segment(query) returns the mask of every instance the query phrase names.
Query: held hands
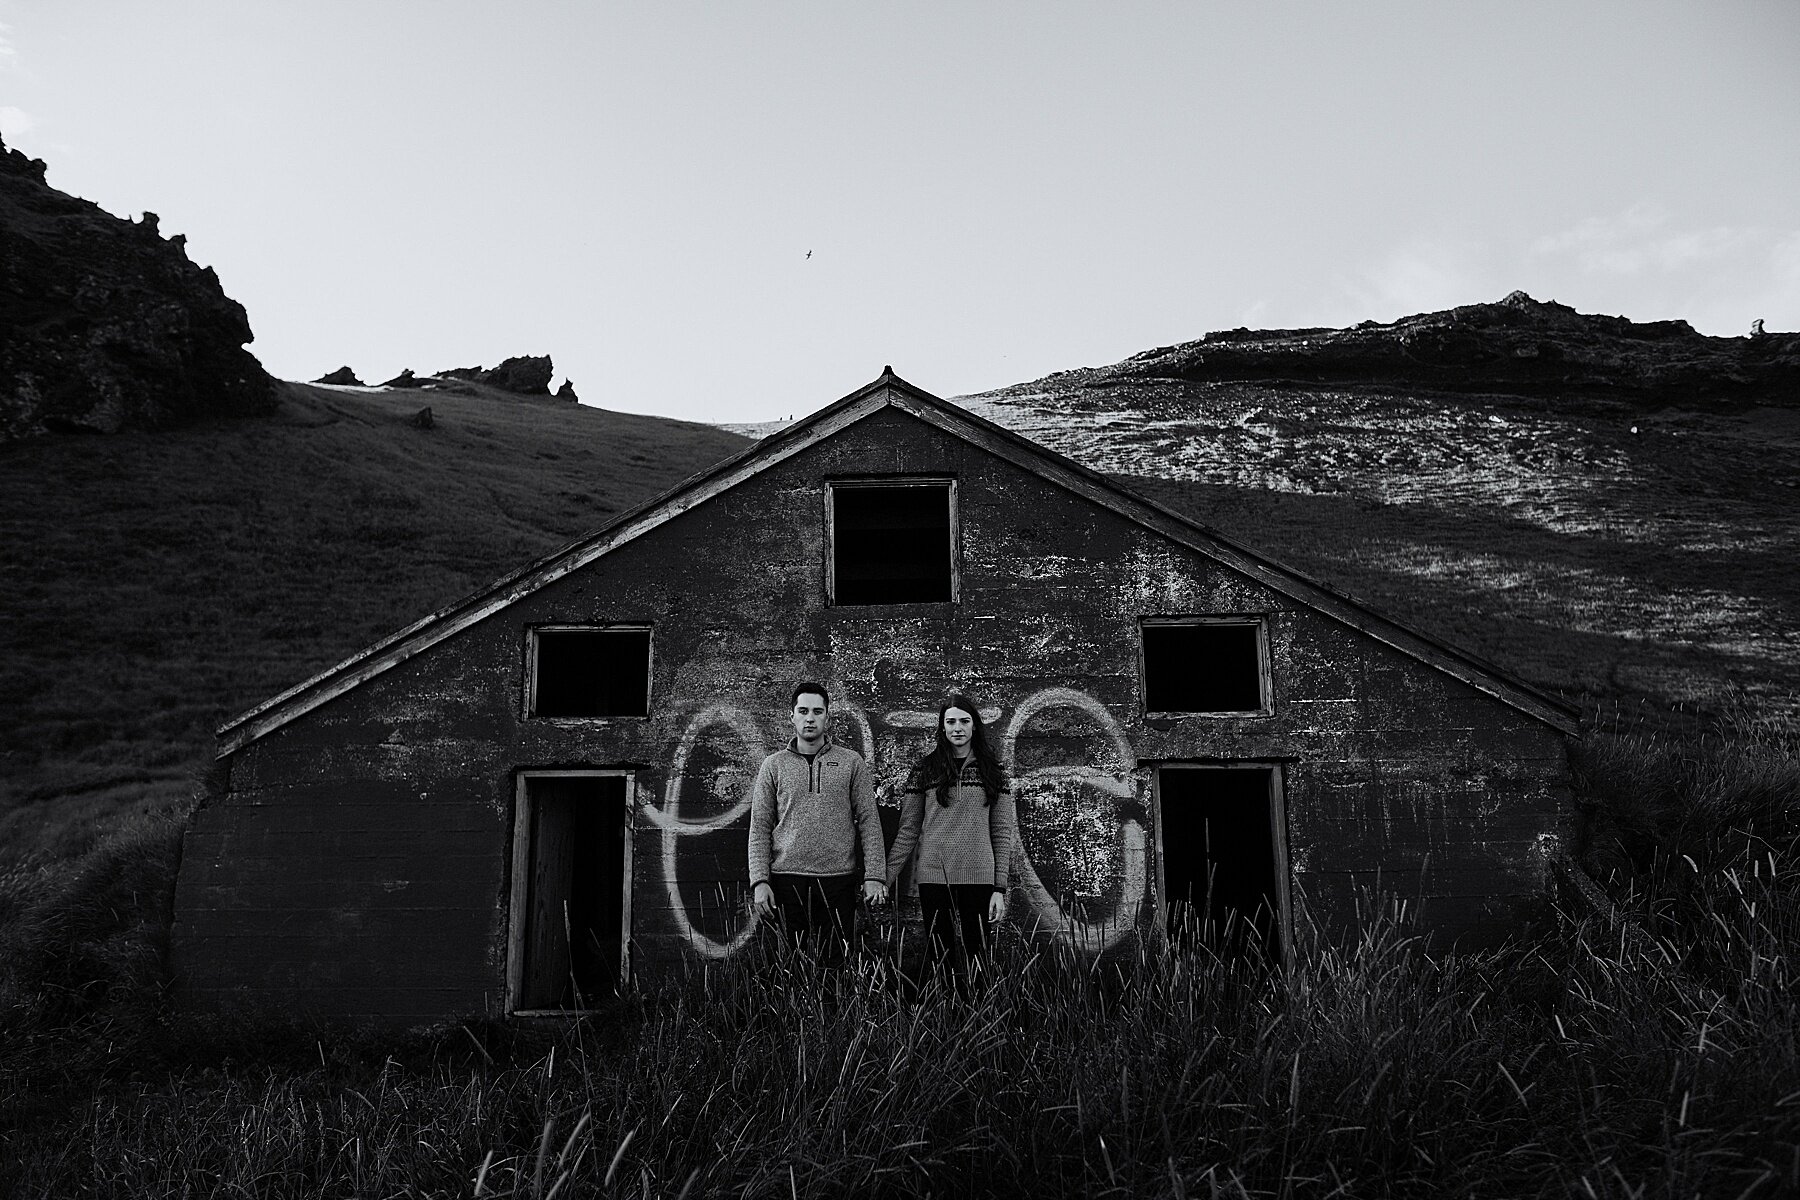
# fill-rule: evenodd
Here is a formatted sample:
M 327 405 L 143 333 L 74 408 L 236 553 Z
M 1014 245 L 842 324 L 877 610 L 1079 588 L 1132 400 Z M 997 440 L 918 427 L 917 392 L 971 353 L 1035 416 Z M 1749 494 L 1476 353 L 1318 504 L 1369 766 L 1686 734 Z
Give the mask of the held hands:
M 776 908 L 775 896 L 771 884 L 764 882 L 759 882 L 754 886 L 751 906 L 754 913 L 758 916 L 766 917 L 772 914 Z M 862 884 L 862 896 L 868 902 L 878 904 L 886 902 L 888 898 L 888 887 L 884 882 L 869 880 Z

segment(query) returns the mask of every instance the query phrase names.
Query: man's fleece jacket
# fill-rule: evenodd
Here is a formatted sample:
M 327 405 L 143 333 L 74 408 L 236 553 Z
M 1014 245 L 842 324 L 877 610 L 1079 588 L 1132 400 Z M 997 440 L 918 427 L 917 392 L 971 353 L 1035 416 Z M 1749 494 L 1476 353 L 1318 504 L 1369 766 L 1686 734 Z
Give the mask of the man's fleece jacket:
M 885 845 L 868 766 L 857 752 L 826 742 L 811 764 L 791 745 L 766 757 L 752 786 L 748 860 L 750 883 L 769 882 L 772 873 L 823 876 L 850 874 L 857 869 L 858 837 L 860 831 L 864 880 L 881 881 L 885 879 Z

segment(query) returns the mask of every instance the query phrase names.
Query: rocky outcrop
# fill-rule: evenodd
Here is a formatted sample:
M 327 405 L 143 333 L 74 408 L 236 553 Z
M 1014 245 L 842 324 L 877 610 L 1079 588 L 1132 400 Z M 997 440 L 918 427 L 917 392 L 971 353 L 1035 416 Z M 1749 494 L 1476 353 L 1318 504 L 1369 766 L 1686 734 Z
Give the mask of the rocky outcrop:
M 313 381 L 320 384 L 347 386 L 365 386 L 349 366 L 345 365 Z
M 416 376 L 412 369 L 408 368 L 402 370 L 399 375 L 388 380 L 378 386 L 388 388 L 414 389 L 428 387 L 428 382 Z
M 566 378 L 555 394 L 555 398 L 573 403 L 578 402 L 578 397 L 571 380 Z
M 552 359 L 548 355 L 511 357 L 486 374 L 481 381 L 489 386 L 522 395 L 548 395 L 553 372 Z
M 0 145 L 0 440 L 60 431 L 114 432 L 122 429 L 171 427 L 203 418 L 267 413 L 276 407 L 276 384 L 244 347 L 253 338 L 244 308 L 225 295 L 214 272 L 188 260 L 182 236 L 162 238 L 155 213 L 133 223 L 47 185 L 45 163 Z
M 440 378 L 454 379 L 477 383 L 500 390 L 522 395 L 550 395 L 549 384 L 553 374 L 551 356 L 518 356 L 508 358 L 496 367 L 490 369 L 479 366 L 451 369 L 439 373 Z
M 1231 330 L 1137 354 L 1094 380 L 1155 377 L 1207 382 L 1270 380 L 1325 384 L 1369 384 L 1462 392 L 1489 392 L 1528 396 L 1611 399 L 1649 405 L 1706 401 L 1800 405 L 1800 333 L 1758 333 L 1743 337 L 1702 336 L 1684 321 L 1634 322 L 1624 317 L 1587 314 L 1516 291 L 1499 301 L 1410 316 L 1388 324 L 1366 321 L 1346 329 Z

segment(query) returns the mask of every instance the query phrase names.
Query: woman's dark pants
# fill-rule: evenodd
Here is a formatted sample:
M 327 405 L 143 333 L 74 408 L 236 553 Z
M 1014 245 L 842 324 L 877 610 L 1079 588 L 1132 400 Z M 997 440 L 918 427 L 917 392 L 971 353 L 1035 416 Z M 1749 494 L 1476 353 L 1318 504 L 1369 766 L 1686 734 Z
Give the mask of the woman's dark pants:
M 920 883 L 919 892 L 927 944 L 927 962 L 933 965 L 946 960 L 960 968 L 964 963 L 985 961 L 989 942 L 988 907 L 994 888 L 984 884 L 938 884 Z

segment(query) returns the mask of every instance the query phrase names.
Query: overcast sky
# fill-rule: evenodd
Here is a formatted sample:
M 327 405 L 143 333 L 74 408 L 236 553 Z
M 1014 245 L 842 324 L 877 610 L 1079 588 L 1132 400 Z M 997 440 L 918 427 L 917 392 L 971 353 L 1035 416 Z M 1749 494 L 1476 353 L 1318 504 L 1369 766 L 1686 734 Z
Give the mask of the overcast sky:
M 152 210 L 250 311 L 255 352 L 276 376 L 305 380 L 347 363 L 368 381 L 549 352 L 588 404 L 704 420 L 752 420 L 808 412 L 869 381 L 886 365 L 941 396 L 969 393 L 1229 328 L 1344 324 L 1499 298 L 1511 290 L 1639 320 L 1685 318 L 1707 334 L 1800 328 L 1800 2 L 1772 0 L 1354 3 L 644 2 L 397 0 L 0 0 L 0 127 L 8 144 L 48 160 L 50 183 L 121 216 Z

